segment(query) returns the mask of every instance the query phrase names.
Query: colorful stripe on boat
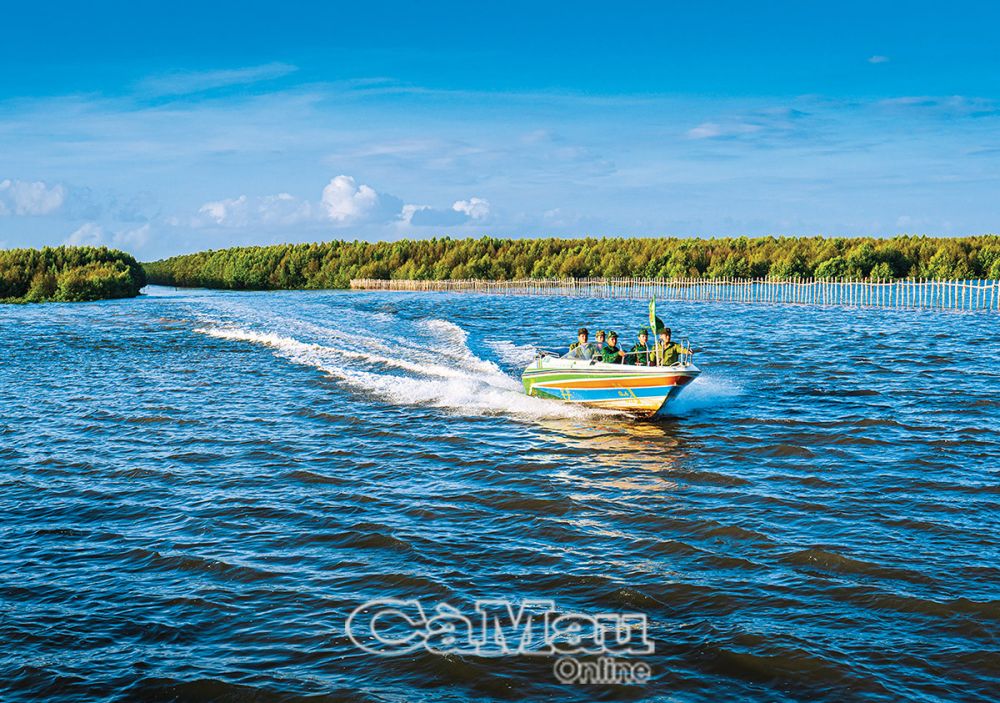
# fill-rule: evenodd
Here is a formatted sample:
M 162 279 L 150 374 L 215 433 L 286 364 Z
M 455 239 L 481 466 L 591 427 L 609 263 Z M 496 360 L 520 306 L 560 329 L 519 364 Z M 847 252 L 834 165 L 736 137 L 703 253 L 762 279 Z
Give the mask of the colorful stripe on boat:
M 645 414 L 653 414 L 680 391 L 681 387 L 692 381 L 699 373 L 696 369 L 656 373 L 647 367 L 633 371 L 603 368 L 555 369 L 536 368 L 525 369 L 522 378 L 526 392 L 531 395 L 553 398 L 564 401 Z

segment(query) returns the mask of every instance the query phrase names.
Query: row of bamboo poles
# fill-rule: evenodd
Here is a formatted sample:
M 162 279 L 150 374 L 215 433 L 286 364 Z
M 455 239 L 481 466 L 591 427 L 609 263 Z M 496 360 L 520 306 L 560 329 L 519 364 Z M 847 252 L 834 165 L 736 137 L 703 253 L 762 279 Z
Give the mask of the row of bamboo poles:
M 364 290 L 473 292 L 514 295 L 560 295 L 611 298 L 648 298 L 654 295 L 661 300 L 855 306 L 869 307 L 982 311 L 1000 311 L 1000 282 L 983 280 L 871 279 L 715 279 L 586 278 L 582 279 L 526 279 L 506 281 L 478 280 L 411 280 L 353 279 L 350 288 Z

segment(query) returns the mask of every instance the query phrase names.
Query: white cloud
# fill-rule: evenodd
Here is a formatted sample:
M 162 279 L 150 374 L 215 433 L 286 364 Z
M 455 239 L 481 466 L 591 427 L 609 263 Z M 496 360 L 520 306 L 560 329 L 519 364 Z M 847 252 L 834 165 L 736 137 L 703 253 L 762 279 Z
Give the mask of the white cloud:
M 877 104 L 884 107 L 936 107 L 943 103 L 940 98 L 929 96 L 902 96 L 900 97 L 881 99 Z
M 407 204 L 395 196 L 382 192 L 347 175 L 342 174 L 332 178 L 323 189 L 318 201 L 303 199 L 288 193 L 255 197 L 247 195 L 205 202 L 194 217 L 175 216 L 164 219 L 168 225 L 177 227 L 249 229 L 262 226 L 289 227 L 297 225 L 310 225 L 313 229 L 323 227 L 353 227 L 391 225 L 422 227 L 453 227 L 489 221 L 492 213 L 491 204 L 486 198 L 475 196 L 454 201 L 450 208 L 437 208 L 429 205 Z
M 151 227 L 148 223 L 138 227 L 118 232 L 114 235 L 113 242 L 118 246 L 129 249 L 133 248 L 138 249 L 142 249 L 149 243 L 151 231 Z
M 281 78 L 298 70 L 296 66 L 285 63 L 273 63 L 263 65 L 240 68 L 189 72 L 179 72 L 147 78 L 139 83 L 138 87 L 141 92 L 156 96 L 178 96 L 232 86 L 243 85 Z
M 405 224 L 412 224 L 412 217 L 419 212 L 430 209 L 430 207 L 426 206 L 410 204 L 405 204 L 402 209 L 401 214 L 401 222 Z
M 699 139 L 712 138 L 722 135 L 722 128 L 717 123 L 705 122 L 687 131 L 687 136 L 692 139 Z
M 488 200 L 477 197 L 472 197 L 468 200 L 463 200 L 457 201 L 453 204 L 452 209 L 457 212 L 465 213 L 471 220 L 484 220 L 490 215 L 490 204 Z
M 731 138 L 755 133 L 761 131 L 762 125 L 743 122 L 717 123 L 718 122 L 705 122 L 685 132 L 689 139 L 699 140 L 697 139 Z
M 363 184 L 357 187 L 354 177 L 339 175 L 332 179 L 323 190 L 321 202 L 329 218 L 335 222 L 344 223 L 363 221 L 379 208 L 380 196 L 372 187 Z
M 354 178 L 346 175 L 339 175 L 331 180 L 323 190 L 320 204 L 328 219 L 338 225 L 373 224 L 384 224 L 400 220 L 403 208 L 403 201 L 393 195 L 378 192 L 368 185 L 357 185 Z
M 101 246 L 107 243 L 104 229 L 96 223 L 85 223 L 66 238 L 65 244 L 73 246 Z
M 207 202 L 199 208 L 199 214 L 203 215 L 216 224 L 226 226 L 244 226 L 247 222 L 246 216 L 248 199 L 246 195 L 242 195 L 238 198 Z
M 65 202 L 67 194 L 66 188 L 62 184 L 49 185 L 43 181 L 30 182 L 17 180 L 5 179 L 0 182 L 0 215 L 12 214 L 24 216 L 35 216 L 51 214 L 61 208 Z
M 353 177 L 340 175 L 332 179 L 323 190 L 319 202 L 306 200 L 285 192 L 274 195 L 251 197 L 244 194 L 238 197 L 207 202 L 200 207 L 197 216 L 189 221 L 193 227 L 217 226 L 229 228 L 243 228 L 262 225 L 285 227 L 307 223 L 345 226 L 364 224 L 384 224 L 400 220 L 404 210 L 402 201 L 391 195 L 379 192 L 365 184 L 358 185 Z M 183 225 L 184 218 L 168 218 L 168 224 Z
M 237 228 L 257 224 L 284 226 L 291 226 L 311 219 L 315 209 L 312 204 L 287 193 L 253 198 L 243 195 L 237 198 L 227 199 L 205 203 L 199 210 L 201 221 L 195 221 L 195 225 L 211 223 L 220 226 Z
M 883 55 L 873 55 L 867 59 L 868 63 L 875 64 L 879 64 L 886 63 L 890 61 L 890 57 Z
M 401 219 L 403 223 L 413 226 L 422 226 L 445 227 L 457 226 L 474 222 L 481 222 L 487 219 L 490 213 L 490 204 L 488 200 L 477 197 L 472 197 L 467 200 L 455 201 L 450 209 L 439 209 L 424 205 L 416 205 L 408 204 L 403 207 Z
M 71 246 L 107 246 L 121 248 L 126 250 L 141 249 L 149 243 L 151 228 L 148 223 L 135 228 L 110 233 L 100 224 L 88 221 L 68 236 L 64 243 Z
M 808 133 L 810 112 L 790 106 L 770 106 L 722 117 L 715 120 L 703 122 L 685 132 L 685 136 L 691 140 L 750 140 L 761 141 L 787 138 L 802 137 Z

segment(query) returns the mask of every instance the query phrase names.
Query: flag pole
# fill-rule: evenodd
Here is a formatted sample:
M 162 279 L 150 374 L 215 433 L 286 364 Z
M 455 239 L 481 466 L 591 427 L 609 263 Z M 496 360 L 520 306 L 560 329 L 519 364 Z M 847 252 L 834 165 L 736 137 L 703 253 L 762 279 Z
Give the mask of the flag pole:
M 655 301 L 655 292 L 651 298 L 649 305 L 649 321 L 651 333 L 654 339 L 654 354 L 657 366 L 661 365 L 660 348 L 658 337 L 658 331 L 656 328 Z

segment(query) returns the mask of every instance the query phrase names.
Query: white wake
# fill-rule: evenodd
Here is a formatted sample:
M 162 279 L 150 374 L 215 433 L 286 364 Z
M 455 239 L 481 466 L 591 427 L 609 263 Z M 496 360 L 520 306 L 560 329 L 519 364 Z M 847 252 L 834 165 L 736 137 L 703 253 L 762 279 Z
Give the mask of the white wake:
M 508 340 L 489 340 L 485 344 L 492 349 L 503 362 L 513 367 L 522 368 L 526 366 L 534 360 L 536 352 L 535 348 L 529 345 L 518 345 Z
M 530 397 L 524 394 L 520 382 L 504 373 L 495 363 L 479 358 L 467 347 L 467 334 L 455 324 L 431 319 L 423 324 L 444 346 L 401 343 L 399 357 L 390 353 L 391 346 L 382 342 L 366 345 L 378 349 L 379 353 L 364 350 L 361 345 L 366 341 L 330 328 L 307 323 L 298 323 L 300 327 L 323 333 L 325 344 L 307 342 L 285 334 L 252 330 L 239 325 L 214 322 L 195 331 L 215 338 L 249 343 L 271 348 L 276 355 L 293 363 L 312 367 L 347 385 L 352 391 L 373 396 L 390 404 L 429 406 L 467 415 L 501 414 L 538 419 L 583 417 L 600 412 L 573 405 Z M 387 369 L 405 373 L 386 373 Z M 333 340 L 342 342 L 335 346 Z

